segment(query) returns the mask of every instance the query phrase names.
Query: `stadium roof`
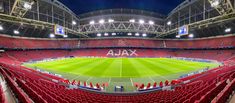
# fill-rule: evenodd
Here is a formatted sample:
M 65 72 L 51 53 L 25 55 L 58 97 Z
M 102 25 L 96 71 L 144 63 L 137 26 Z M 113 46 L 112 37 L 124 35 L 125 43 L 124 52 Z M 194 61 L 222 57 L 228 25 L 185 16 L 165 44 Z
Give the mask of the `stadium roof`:
M 106 9 L 127 8 L 125 9 L 137 9 L 149 11 L 156 12 L 167 15 L 172 10 L 177 6 L 185 0 L 85 0 L 87 1 L 81 0 L 57 0 L 64 4 L 78 15 L 89 12 Z

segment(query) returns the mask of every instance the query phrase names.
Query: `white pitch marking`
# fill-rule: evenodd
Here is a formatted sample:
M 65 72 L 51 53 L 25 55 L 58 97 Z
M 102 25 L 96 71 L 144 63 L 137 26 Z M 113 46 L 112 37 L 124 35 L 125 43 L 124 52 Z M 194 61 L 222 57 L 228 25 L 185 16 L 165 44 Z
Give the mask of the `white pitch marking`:
M 74 78 L 71 80 L 73 80 L 77 79 L 81 76 L 79 75 Z
M 111 81 L 111 78 L 109 78 L 109 83 L 108 81 L 109 85 Z
M 122 59 L 121 57 L 121 61 L 120 64 L 121 62 L 120 67 L 120 77 L 122 77 Z
M 132 78 L 130 78 L 132 86 L 134 86 L 133 83 Z
M 91 77 L 87 80 L 85 81 L 87 82 L 93 78 Z
M 156 82 L 150 77 L 149 75 L 149 79 L 153 81 L 151 82 Z

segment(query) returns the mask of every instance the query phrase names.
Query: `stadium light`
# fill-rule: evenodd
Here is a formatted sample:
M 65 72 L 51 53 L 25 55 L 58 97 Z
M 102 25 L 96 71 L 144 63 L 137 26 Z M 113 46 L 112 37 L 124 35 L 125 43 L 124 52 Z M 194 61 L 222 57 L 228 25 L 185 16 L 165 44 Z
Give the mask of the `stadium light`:
M 126 35 L 130 36 L 133 34 L 131 33 L 129 33 Z
M 4 29 L 2 25 L 0 25 L 0 31 L 4 30 Z
M 54 34 L 50 34 L 50 38 L 54 38 L 56 36 Z
M 95 24 L 95 20 L 94 22 L 93 20 L 88 23 L 92 25 Z
M 111 23 L 115 21 L 113 19 L 109 19 L 108 22 Z
M 170 20 L 169 22 L 168 20 L 167 25 L 171 25 L 172 24 Z
M 103 19 L 99 20 L 100 25 L 101 24 L 104 24 L 105 20 Z
M 98 33 L 97 36 L 100 37 L 101 37 L 101 33 Z
M 156 24 L 152 21 L 149 21 L 150 26 L 151 25 L 152 25 Z
M 130 21 L 129 19 L 129 22 L 134 23 L 135 21 L 135 19 L 131 19 Z
M 64 38 L 67 38 L 69 36 L 67 35 L 63 35 Z
M 139 33 L 135 33 L 135 36 L 139 36 L 140 34 Z
M 176 35 L 176 38 L 180 38 L 180 35 Z
M 17 30 L 12 31 L 15 33 L 13 34 L 19 34 L 19 31 Z
M 214 0 L 211 4 L 212 7 L 214 7 L 218 6 L 220 2 L 218 1 L 220 0 Z
M 194 38 L 194 34 L 189 34 L 188 37 L 190 38 Z
M 28 2 L 25 2 L 23 5 L 24 8 L 28 10 L 32 9 L 32 5 Z
M 231 32 L 231 28 L 226 28 L 225 31 L 227 33 Z
M 109 36 L 109 34 L 108 33 L 104 33 L 104 36 Z
M 139 22 L 140 24 L 144 24 L 145 22 L 145 21 L 141 19 L 140 21 L 139 19 Z
M 113 36 L 117 35 L 115 34 L 117 33 L 112 33 Z
M 144 37 L 146 37 L 148 35 L 145 33 L 141 35 Z
M 77 24 L 76 21 L 72 21 L 72 25 L 76 25 Z

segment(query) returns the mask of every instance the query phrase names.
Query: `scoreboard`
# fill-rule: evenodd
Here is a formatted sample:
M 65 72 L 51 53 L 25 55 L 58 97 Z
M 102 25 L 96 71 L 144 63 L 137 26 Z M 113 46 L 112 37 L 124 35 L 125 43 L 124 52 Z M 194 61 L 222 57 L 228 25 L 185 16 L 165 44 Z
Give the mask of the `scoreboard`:
M 178 30 L 178 34 L 179 36 L 188 35 L 189 33 L 189 29 L 188 25 L 183 25 L 185 26 L 181 26 Z
M 64 36 L 65 35 L 65 31 L 64 27 L 56 24 L 54 27 L 54 34 L 56 35 L 60 35 Z

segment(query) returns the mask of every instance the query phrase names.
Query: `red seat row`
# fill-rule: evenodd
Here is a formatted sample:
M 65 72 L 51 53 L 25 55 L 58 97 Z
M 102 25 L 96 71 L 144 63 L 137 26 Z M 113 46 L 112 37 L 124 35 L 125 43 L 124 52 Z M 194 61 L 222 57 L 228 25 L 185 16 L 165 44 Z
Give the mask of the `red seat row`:
M 127 38 L 123 38 L 103 39 L 84 39 L 80 40 L 74 39 L 50 39 L 34 38 L 18 37 L 14 37 L 1 34 L 0 37 L 0 47 L 11 48 L 27 48 L 31 49 L 42 48 L 83 48 L 112 47 L 134 47 L 155 48 L 226 48 L 235 47 L 235 36 L 216 37 L 212 38 L 208 38 L 189 40 L 173 40 L 153 39 L 145 39 Z M 12 41 L 10 42 L 7 41 Z
M 26 70 L 18 66 L 13 66 L 5 64 L 2 64 L 1 72 L 4 76 L 13 90 L 17 95 L 21 96 L 27 100 L 32 100 L 37 103 L 82 103 L 101 102 L 105 103 L 116 102 L 128 102 L 133 103 L 131 102 L 140 103 L 146 102 L 159 103 L 191 103 L 196 101 L 201 102 L 208 102 L 213 100 L 225 87 L 229 85 L 226 81 L 234 79 L 235 67 L 222 67 L 211 71 L 207 71 L 210 73 L 204 74 L 198 78 L 188 83 L 179 85 L 172 91 L 154 91 L 147 93 L 122 94 L 111 94 L 96 92 L 80 89 L 71 89 L 67 86 L 61 85 L 43 77 L 46 75 L 40 74 L 39 76 L 38 72 Z M 22 89 L 25 92 L 21 92 Z M 29 101 L 23 101 L 27 103 Z

